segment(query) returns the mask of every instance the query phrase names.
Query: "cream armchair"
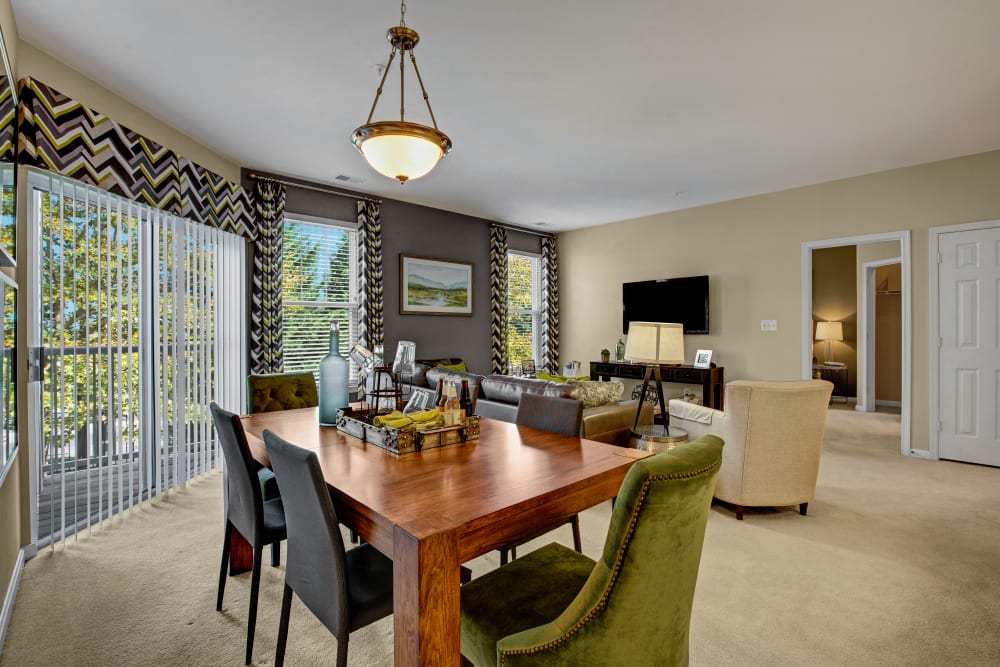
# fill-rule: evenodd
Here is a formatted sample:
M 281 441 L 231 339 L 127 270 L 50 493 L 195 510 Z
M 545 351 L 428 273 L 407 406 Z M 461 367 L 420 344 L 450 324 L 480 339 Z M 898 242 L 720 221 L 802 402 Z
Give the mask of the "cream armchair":
M 798 504 L 802 515 L 806 514 L 808 504 L 814 497 L 826 417 L 833 384 L 822 380 L 798 381 L 734 381 L 726 385 L 724 412 L 674 399 L 669 402 L 670 424 L 688 431 L 690 441 L 708 434 L 720 436 L 725 442 L 722 465 L 714 494 L 720 500 L 735 505 L 737 519 L 742 520 L 745 506 L 779 507 Z

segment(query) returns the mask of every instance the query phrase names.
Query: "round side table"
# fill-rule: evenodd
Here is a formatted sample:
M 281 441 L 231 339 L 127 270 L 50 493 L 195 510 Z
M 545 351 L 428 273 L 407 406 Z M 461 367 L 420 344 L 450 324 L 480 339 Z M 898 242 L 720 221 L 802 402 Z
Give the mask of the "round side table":
M 665 427 L 660 424 L 649 424 L 640 426 L 631 433 L 629 444 L 633 448 L 654 453 L 659 453 L 673 448 L 680 444 L 688 442 L 688 432 L 675 426 Z

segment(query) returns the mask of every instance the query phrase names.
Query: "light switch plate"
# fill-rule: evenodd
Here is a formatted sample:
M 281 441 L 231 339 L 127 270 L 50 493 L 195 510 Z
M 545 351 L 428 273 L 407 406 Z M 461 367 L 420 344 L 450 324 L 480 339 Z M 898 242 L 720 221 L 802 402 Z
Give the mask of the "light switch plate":
M 760 329 L 765 332 L 776 332 L 778 328 L 777 324 L 777 320 L 761 320 Z

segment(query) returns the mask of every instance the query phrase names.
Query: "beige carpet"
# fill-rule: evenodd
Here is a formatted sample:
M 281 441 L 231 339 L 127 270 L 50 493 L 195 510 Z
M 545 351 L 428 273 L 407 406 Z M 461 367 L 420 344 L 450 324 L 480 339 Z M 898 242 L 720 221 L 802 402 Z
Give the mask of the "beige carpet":
M 724 506 L 712 507 L 691 627 L 691 663 L 698 665 L 1000 665 L 1000 470 L 956 463 L 925 461 L 898 456 L 898 417 L 836 409 L 830 412 L 817 496 L 805 518 L 793 509 L 749 511 L 742 523 Z M 0 665 L 242 665 L 250 575 L 229 579 L 223 614 L 213 611 L 221 534 L 221 476 L 215 472 L 164 498 L 132 511 L 53 551 L 47 550 L 27 563 Z M 290 665 L 330 664 L 336 642 L 297 601 L 293 608 L 288 659 Z M 283 571 L 264 566 L 254 664 L 272 665 Z M 351 665 L 391 665 L 392 618 L 353 634 L 350 651 Z M 595 557 L 602 545 L 611 506 L 605 504 L 582 515 L 585 551 Z M 499 564 L 491 553 L 471 564 L 477 575 Z M 554 534 L 568 543 L 568 527 Z

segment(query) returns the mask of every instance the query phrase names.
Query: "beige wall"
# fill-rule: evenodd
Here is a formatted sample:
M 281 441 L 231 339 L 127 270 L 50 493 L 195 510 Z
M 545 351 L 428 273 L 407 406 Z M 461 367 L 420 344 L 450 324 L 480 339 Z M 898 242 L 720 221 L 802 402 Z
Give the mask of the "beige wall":
M 902 325 L 901 304 L 901 264 L 894 264 L 876 268 L 875 273 L 876 292 L 875 301 L 875 399 L 896 402 L 901 401 L 901 357 L 902 353 L 901 332 Z
M 17 78 L 32 77 L 137 132 L 142 134 L 236 183 L 240 183 L 240 169 L 232 160 L 206 148 L 193 139 L 155 118 L 147 112 L 124 100 L 80 73 L 46 54 L 29 43 L 21 41 L 18 46 Z
M 561 359 L 593 360 L 602 347 L 609 346 L 620 336 L 621 282 L 707 273 L 711 276 L 711 335 L 685 337 L 688 360 L 697 348 L 713 348 L 716 362 L 726 367 L 726 380 L 745 378 L 792 379 L 801 375 L 802 322 L 801 295 L 801 246 L 803 242 L 909 229 L 913 231 L 913 418 L 911 447 L 928 448 L 928 227 L 1000 218 L 1000 151 L 986 153 L 869 175 L 560 234 L 561 320 Z M 778 319 L 777 333 L 760 332 L 760 319 Z

